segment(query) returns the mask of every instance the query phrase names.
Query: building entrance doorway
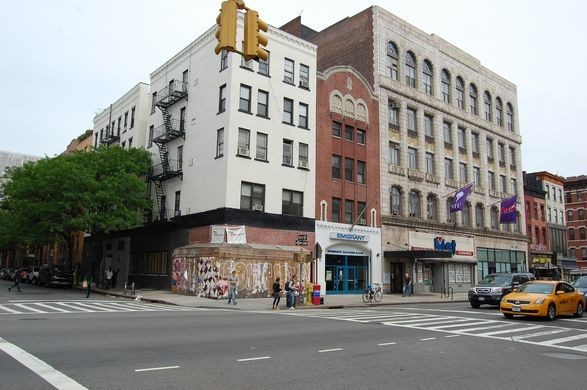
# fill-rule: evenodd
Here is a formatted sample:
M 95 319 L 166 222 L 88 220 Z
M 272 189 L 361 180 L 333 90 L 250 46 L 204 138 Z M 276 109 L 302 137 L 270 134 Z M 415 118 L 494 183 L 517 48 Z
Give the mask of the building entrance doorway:
M 325 277 L 327 294 L 359 294 L 364 292 L 367 287 L 368 277 L 368 256 L 327 255 L 326 256 Z

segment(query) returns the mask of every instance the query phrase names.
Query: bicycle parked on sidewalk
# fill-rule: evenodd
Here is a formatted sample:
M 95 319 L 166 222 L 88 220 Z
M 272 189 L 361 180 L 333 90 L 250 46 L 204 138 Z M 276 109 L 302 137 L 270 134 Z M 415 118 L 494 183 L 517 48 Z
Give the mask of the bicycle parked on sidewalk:
M 382 299 L 382 289 L 381 284 L 377 283 L 375 283 L 373 288 L 369 285 L 362 295 L 362 299 L 364 303 L 370 303 L 374 300 L 376 302 L 380 302 Z

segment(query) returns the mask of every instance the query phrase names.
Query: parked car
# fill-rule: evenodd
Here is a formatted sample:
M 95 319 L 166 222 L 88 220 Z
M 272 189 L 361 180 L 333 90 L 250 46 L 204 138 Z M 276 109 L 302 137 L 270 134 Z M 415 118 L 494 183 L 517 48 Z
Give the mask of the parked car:
M 582 276 L 573 282 L 572 286 L 576 288 L 576 290 L 583 294 L 587 297 L 587 276 Z
M 8 280 L 13 280 L 11 281 L 15 280 L 16 271 L 17 270 L 13 268 L 9 268 L 8 271 L 9 275 Z
M 20 269 L 20 277 L 21 283 L 28 283 L 28 276 L 30 272 L 30 268 L 28 267 L 24 267 Z
M 0 280 L 7 280 L 9 277 L 9 272 L 7 268 L 3 268 L 1 269 L 0 270 Z
M 468 295 L 468 300 L 473 308 L 478 308 L 483 304 L 499 305 L 502 297 L 510 292 L 515 288 L 527 282 L 535 279 L 533 274 L 529 273 L 493 273 L 484 277 L 480 284 L 476 285 L 469 290 Z
M 69 267 L 62 265 L 45 265 L 40 268 L 38 277 L 39 285 L 50 287 L 57 286 L 67 286 L 71 287 L 73 283 L 73 275 Z
M 30 284 L 38 284 L 38 280 L 40 267 L 38 266 L 30 266 L 29 269 L 28 276 L 26 282 Z
M 571 314 L 576 317 L 582 317 L 583 315 L 586 302 L 586 297 L 569 284 L 565 282 L 555 281 L 541 281 L 531 281 L 521 286 L 515 291 L 503 297 L 500 304 L 500 310 L 506 318 L 512 318 L 516 315 L 543 317 L 549 320 L 554 320 L 558 315 L 565 314 Z

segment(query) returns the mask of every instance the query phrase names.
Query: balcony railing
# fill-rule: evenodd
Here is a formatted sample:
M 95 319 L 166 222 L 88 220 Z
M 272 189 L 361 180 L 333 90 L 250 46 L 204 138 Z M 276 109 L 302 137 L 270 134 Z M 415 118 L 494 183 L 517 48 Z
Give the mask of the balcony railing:
M 153 142 L 157 144 L 164 144 L 185 134 L 185 127 L 180 120 L 173 119 L 166 124 L 161 125 L 157 127 L 153 130 Z
M 110 145 L 119 141 L 120 139 L 120 137 L 119 136 L 112 133 L 107 133 L 104 138 L 100 141 L 101 144 Z
M 166 161 L 152 166 L 150 176 L 151 180 L 158 181 L 162 181 L 170 179 L 174 177 L 181 176 L 183 175 L 182 169 L 183 161 L 181 160 L 168 160 Z
M 157 92 L 157 99 L 155 105 L 163 107 L 168 107 L 172 105 L 183 98 L 187 98 L 188 94 L 188 83 L 180 81 L 173 81 L 167 86 L 161 90 Z

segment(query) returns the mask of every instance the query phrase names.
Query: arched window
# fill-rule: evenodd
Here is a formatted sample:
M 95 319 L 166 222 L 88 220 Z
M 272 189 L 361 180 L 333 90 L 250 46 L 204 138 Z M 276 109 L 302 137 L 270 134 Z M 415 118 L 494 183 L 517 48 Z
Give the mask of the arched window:
M 387 47 L 387 67 L 388 73 L 387 71 L 388 76 L 394 80 L 399 81 L 398 76 L 398 53 L 396 45 L 392 42 L 388 42 Z
M 478 115 L 478 100 L 477 102 L 478 97 L 477 88 L 474 84 L 470 84 L 469 89 L 469 96 L 470 112 L 475 115 Z
M 469 202 L 465 202 L 465 203 L 461 212 L 462 225 L 465 226 L 471 226 L 471 206 Z
M 410 217 L 421 218 L 420 197 L 420 193 L 414 190 L 411 190 L 409 194 L 409 215 Z
M 491 96 L 488 91 L 485 91 L 484 96 L 484 115 L 486 120 L 488 121 L 492 121 L 492 101 Z
M 464 84 L 463 79 L 459 76 L 457 76 L 456 81 L 456 85 L 457 95 L 456 93 L 457 101 L 457 105 L 459 109 L 464 109 Z
M 429 194 L 427 198 L 427 219 L 429 220 L 438 221 L 438 200 L 437 196 L 433 194 Z
M 424 92 L 429 95 L 433 95 L 432 84 L 432 67 L 431 63 L 427 60 L 426 59 L 423 63 L 422 81 L 423 85 Z
M 399 103 L 395 101 L 390 99 L 389 101 L 388 99 L 389 119 L 389 127 L 397 129 L 399 129 L 399 113 L 400 105 Z
M 416 88 L 416 62 L 415 57 L 409 50 L 405 55 L 405 63 L 406 67 L 405 71 L 406 81 L 406 85 Z
M 452 203 L 453 205 L 454 199 L 451 197 L 449 197 L 446 202 L 446 206 L 447 220 L 448 223 L 454 223 L 456 222 L 455 215 L 453 212 L 452 214 L 450 210 L 451 208 Z
M 511 104 L 509 103 L 507 103 L 507 110 L 506 114 L 507 128 L 509 131 L 514 131 L 513 120 L 513 108 Z
M 445 69 L 443 69 L 441 73 L 442 92 L 443 100 L 446 103 L 451 103 L 451 84 L 450 73 Z
M 496 97 L 496 122 L 498 125 L 503 127 L 503 109 L 502 100 L 498 97 Z
M 395 186 L 391 188 L 391 214 L 394 215 L 401 215 L 401 210 L 402 196 L 401 189 Z
M 476 227 L 480 228 L 484 227 L 484 207 L 482 204 L 478 203 L 475 208 L 475 217 Z
M 494 207 L 491 208 L 490 213 L 491 229 L 495 230 L 499 230 L 499 213 L 498 208 L 494 206 Z

